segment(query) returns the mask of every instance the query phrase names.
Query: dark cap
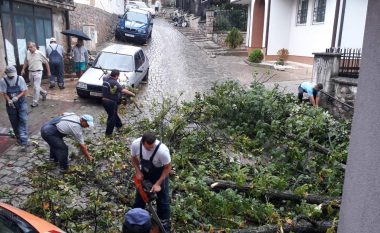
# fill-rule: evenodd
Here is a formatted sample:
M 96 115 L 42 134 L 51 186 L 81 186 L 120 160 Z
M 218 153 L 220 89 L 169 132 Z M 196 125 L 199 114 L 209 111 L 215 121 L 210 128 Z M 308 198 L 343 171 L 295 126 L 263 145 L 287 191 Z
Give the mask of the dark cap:
M 149 232 L 150 229 L 152 224 L 151 222 L 151 218 L 148 211 L 145 210 L 140 208 L 135 208 L 128 211 L 125 216 L 125 220 L 123 226 L 123 232 L 126 233 L 142 233 Z

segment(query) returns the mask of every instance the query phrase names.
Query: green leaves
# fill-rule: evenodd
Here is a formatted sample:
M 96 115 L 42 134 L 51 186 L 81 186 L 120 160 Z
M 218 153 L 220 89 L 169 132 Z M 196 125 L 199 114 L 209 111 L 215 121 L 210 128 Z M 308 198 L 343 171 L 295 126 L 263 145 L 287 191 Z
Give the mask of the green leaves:
M 331 220 L 338 217 L 332 206 L 327 207 L 327 214 L 323 215 L 319 206 L 303 202 L 299 203 L 278 200 L 274 201 L 266 199 L 264 194 L 271 190 L 288 192 L 302 197 L 308 194 L 337 197 L 341 195 L 350 129 L 350 122 L 342 122 L 334 118 L 322 109 L 299 105 L 293 94 L 284 94 L 276 87 L 270 90 L 266 89 L 263 84 L 255 82 L 247 89 L 234 82 L 227 82 L 220 85 L 216 85 L 206 94 L 196 94 L 194 101 L 179 104 L 177 98 L 168 98 L 153 103 L 150 116 L 146 118 L 128 116 L 128 126 L 114 141 L 100 136 L 91 140 L 91 152 L 95 158 L 95 164 L 80 163 L 71 167 L 73 174 L 60 177 L 49 176 L 51 168 L 42 165 L 32 177 L 36 192 L 31 195 L 27 204 L 28 210 L 59 224 L 70 232 L 118 232 L 125 212 L 131 207 L 134 198 L 135 190 L 130 178 L 133 174 L 133 169 L 129 162 L 129 150 L 124 143 L 140 136 L 146 131 L 153 131 L 157 133 L 160 140 L 170 147 L 172 158 L 172 164 L 177 174 L 170 177 L 172 220 L 176 232 L 217 231 L 221 232 L 253 225 L 278 224 L 290 221 L 300 215 L 315 219 Z M 214 190 L 205 182 L 210 179 L 232 182 L 239 188 L 245 187 L 246 192 L 230 189 Z M 47 152 L 39 149 L 40 154 Z

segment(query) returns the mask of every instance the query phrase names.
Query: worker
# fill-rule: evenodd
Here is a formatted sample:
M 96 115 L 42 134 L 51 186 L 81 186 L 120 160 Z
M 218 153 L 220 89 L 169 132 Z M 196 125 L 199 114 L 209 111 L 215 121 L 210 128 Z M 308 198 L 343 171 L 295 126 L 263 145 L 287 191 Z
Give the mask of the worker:
M 169 186 L 169 182 L 168 178 L 171 168 L 171 159 L 169 150 L 166 145 L 160 142 L 153 133 L 144 133 L 143 136 L 133 141 L 131 146 L 132 164 L 135 170 L 136 178 L 141 181 L 146 180 L 150 181 L 153 185 L 150 192 L 157 194 L 157 214 L 166 232 L 170 233 L 170 209 Z M 133 208 L 145 208 L 145 203 L 137 190 Z
M 119 83 L 118 80 L 120 74 L 119 70 L 112 70 L 110 75 L 103 78 L 103 82 L 102 93 L 103 94 L 102 101 L 103 106 L 108 115 L 105 136 L 112 136 L 113 131 L 115 126 L 119 131 L 122 126 L 121 120 L 118 114 L 118 106 L 121 100 L 122 94 L 125 94 L 131 96 L 135 96 L 135 94 L 127 89 L 122 87 Z
M 6 110 L 14 132 L 18 142 L 22 147 L 20 152 L 27 152 L 28 140 L 28 129 L 27 125 L 28 119 L 28 110 L 26 96 L 27 86 L 22 76 L 19 76 L 15 67 L 11 65 L 6 67 L 5 72 L 5 76 L 0 81 L 0 93 L 2 93 L 4 98 L 6 102 Z
M 300 104 L 302 101 L 303 97 L 303 93 L 307 93 L 308 96 L 311 104 L 315 107 L 319 107 L 320 103 L 320 90 L 324 89 L 323 88 L 323 86 L 321 83 L 315 84 L 313 84 L 309 82 L 302 82 L 298 88 L 298 97 Z
M 63 138 L 67 136 L 71 136 L 75 138 L 79 145 L 82 152 L 89 161 L 93 161 L 93 157 L 90 154 L 84 142 L 83 132 L 83 128 L 94 127 L 93 118 L 91 115 L 85 115 L 79 116 L 74 113 L 64 113 L 63 115 L 56 117 L 42 126 L 41 131 L 41 135 L 44 140 L 49 144 L 50 148 L 50 160 L 60 165 L 60 171 L 65 174 L 68 170 L 68 147 L 64 142 Z
M 145 210 L 140 208 L 136 208 L 129 210 L 125 215 L 122 231 L 122 233 L 158 233 L 160 232 L 158 227 L 152 219 L 148 211 Z

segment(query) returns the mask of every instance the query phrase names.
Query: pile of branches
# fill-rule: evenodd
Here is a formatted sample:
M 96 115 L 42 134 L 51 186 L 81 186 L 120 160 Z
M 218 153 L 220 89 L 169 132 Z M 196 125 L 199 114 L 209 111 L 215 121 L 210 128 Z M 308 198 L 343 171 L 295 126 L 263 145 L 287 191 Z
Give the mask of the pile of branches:
M 26 206 L 28 210 L 50 220 L 69 232 L 119 232 L 125 211 L 132 205 L 135 191 L 131 179 L 134 170 L 129 163 L 130 151 L 124 146 L 147 131 L 156 131 L 160 140 L 170 147 L 174 171 L 170 179 L 172 201 L 171 205 L 173 229 L 177 232 L 314 232 L 334 232 L 338 216 L 347 151 L 350 122 L 339 122 L 322 109 L 297 104 L 294 96 L 282 93 L 278 88 L 268 90 L 258 83 L 253 83 L 248 90 L 233 82 L 227 82 L 213 87 L 209 93 L 196 95 L 193 101 L 185 103 L 178 103 L 175 98 L 165 99 L 152 107 L 150 116 L 142 119 L 128 115 L 128 124 L 123 133 L 111 140 L 104 138 L 96 138 L 88 142 L 97 162 L 88 166 L 78 158 L 72 174 L 61 177 L 52 176 L 48 167 L 40 167 L 33 177 L 33 184 L 36 190 L 30 197 Z

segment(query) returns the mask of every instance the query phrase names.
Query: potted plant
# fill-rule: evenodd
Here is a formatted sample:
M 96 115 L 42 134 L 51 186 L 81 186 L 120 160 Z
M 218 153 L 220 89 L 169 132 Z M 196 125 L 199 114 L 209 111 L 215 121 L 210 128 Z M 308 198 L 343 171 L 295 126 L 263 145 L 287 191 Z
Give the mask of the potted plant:
M 289 51 L 287 49 L 283 48 L 279 50 L 278 49 L 277 56 L 277 61 L 275 63 L 274 67 L 276 70 L 280 70 L 284 71 L 285 69 L 285 60 L 286 62 L 289 54 Z

